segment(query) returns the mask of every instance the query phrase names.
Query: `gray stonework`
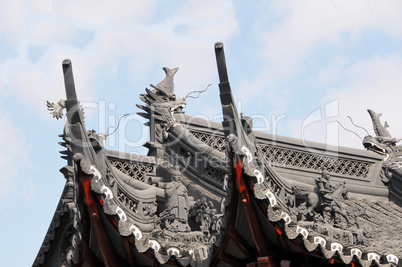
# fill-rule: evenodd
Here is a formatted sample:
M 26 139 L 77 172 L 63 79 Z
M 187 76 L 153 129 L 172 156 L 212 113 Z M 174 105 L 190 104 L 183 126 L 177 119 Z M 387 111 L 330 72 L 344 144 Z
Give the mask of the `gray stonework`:
M 145 105 L 137 105 L 143 112 L 138 114 L 147 119 L 150 130 L 150 141 L 144 145 L 149 149 L 148 155 L 132 158 L 129 154 L 103 149 L 105 134 L 87 130 L 84 121 L 84 113 L 77 99 L 70 61 L 63 61 L 63 67 L 67 98 L 55 104 L 47 101 L 47 107 L 55 118 L 61 118 L 65 107 L 67 120 L 60 144 L 67 150 L 61 152 L 68 165 L 61 170 L 66 179 L 66 185 L 59 205 L 46 238 L 33 266 L 73 266 L 83 259 L 83 250 L 90 254 L 95 262 L 105 260 L 98 238 L 92 227 L 95 222 L 88 210 L 99 211 L 99 219 L 107 235 L 116 254 L 128 261 L 127 251 L 115 240 L 130 240 L 136 263 L 141 266 L 154 266 L 154 261 L 168 265 L 172 260 L 183 266 L 207 266 L 227 254 L 240 260 L 241 264 L 251 262 L 254 236 L 245 211 L 239 208 L 236 223 L 230 222 L 230 214 L 239 189 L 235 178 L 236 160 L 242 163 L 242 177 L 251 193 L 250 207 L 256 212 L 257 223 L 261 228 L 261 237 L 269 244 L 285 249 L 282 242 L 291 243 L 287 248 L 297 255 L 301 251 L 318 260 L 335 258 L 345 266 L 353 260 L 363 266 L 374 264 L 381 266 L 397 265 L 402 255 L 400 227 L 402 211 L 402 172 L 399 161 L 402 150 L 396 143 L 400 140 L 393 138 L 379 120 L 379 115 L 369 110 L 377 135 L 365 137 L 363 144 L 369 151 L 334 147 L 253 131 L 251 118 L 238 114 L 229 84 L 222 44 L 218 42 L 215 46 L 220 80 L 220 94 L 224 119 L 222 124 L 194 118 L 183 113 L 186 103 L 185 98 L 177 98 L 174 92 L 173 78 L 178 69 L 163 68 L 167 77 L 140 96 Z M 225 241 L 228 237 L 243 241 L 245 247 Z M 90 206 L 87 199 L 93 199 L 95 204 Z M 88 231 L 88 223 L 90 219 L 92 230 Z M 275 249 L 277 256 L 284 252 Z M 222 255 L 221 244 L 226 249 Z
M 390 193 L 390 199 L 402 206 L 402 157 L 402 146 L 396 144 L 402 140 L 402 138 L 393 138 L 387 129 L 389 127 L 386 121 L 383 125 L 380 120 L 381 114 L 373 111 L 369 109 L 368 112 L 372 120 L 375 136 L 367 135 L 363 140 L 363 146 L 368 150 L 373 151 L 383 157 L 382 163 L 383 161 L 382 169 L 380 176 L 383 183 L 388 185 Z

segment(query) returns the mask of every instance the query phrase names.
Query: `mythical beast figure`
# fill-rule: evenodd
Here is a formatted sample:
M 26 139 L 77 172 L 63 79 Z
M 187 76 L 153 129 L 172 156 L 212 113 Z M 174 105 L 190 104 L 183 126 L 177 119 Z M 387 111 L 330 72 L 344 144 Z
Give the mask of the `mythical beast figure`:
M 146 88 L 146 94 L 141 94 L 140 98 L 147 106 L 139 105 L 136 106 L 146 112 L 138 112 L 137 114 L 149 120 L 145 125 L 150 126 L 151 132 L 150 141 L 145 146 L 150 149 L 160 147 L 168 136 L 169 129 L 174 125 L 175 121 L 173 114 L 180 112 L 186 106 L 186 102 L 184 98 L 177 99 L 173 92 L 174 90 L 173 76 L 178 70 L 178 68 L 171 69 L 164 67 L 163 69 L 166 74 L 166 78 L 155 86 L 151 84 L 154 89 L 152 91 Z
M 380 120 L 381 113 L 376 113 L 372 110 L 368 109 L 368 113 L 369 113 L 372 120 L 374 131 L 376 136 L 367 135 L 363 140 L 363 146 L 367 149 L 386 156 L 383 161 L 383 166 L 385 175 L 382 176 L 383 182 L 388 182 L 392 176 L 392 171 L 401 171 L 399 170 L 402 166 L 402 161 L 400 157 L 402 156 L 402 146 L 398 146 L 396 145 L 402 138 L 393 138 L 386 128 L 390 127 L 386 121 L 383 126 Z
M 356 244 L 354 245 L 368 244 L 368 237 L 372 235 L 372 230 L 361 220 L 371 217 L 364 208 L 354 206 L 350 207 L 346 204 L 349 199 L 345 183 L 337 183 L 332 181 L 325 165 L 322 168 L 321 177 L 315 179 L 315 186 L 314 191 L 308 193 L 296 192 L 300 204 L 294 208 L 294 212 L 298 218 L 298 223 L 315 233 L 332 238 L 339 237 L 344 244 Z
M 363 144 L 366 149 L 371 150 L 384 155 L 392 153 L 392 147 L 396 145 L 396 143 L 402 140 L 401 138 L 393 138 L 390 134 L 387 129 L 389 126 L 387 122 L 382 125 L 379 117 L 383 114 L 379 113 L 376 113 L 368 108 L 368 112 L 372 120 L 374 131 L 376 135 L 375 137 L 368 135 L 363 139 Z

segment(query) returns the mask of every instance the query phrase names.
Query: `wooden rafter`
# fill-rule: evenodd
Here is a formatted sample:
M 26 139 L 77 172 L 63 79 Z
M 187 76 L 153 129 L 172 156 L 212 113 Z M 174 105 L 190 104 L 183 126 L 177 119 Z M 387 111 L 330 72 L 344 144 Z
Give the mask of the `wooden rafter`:
M 259 220 L 258 220 L 251 202 L 249 189 L 246 185 L 243 175 L 244 174 L 243 167 L 244 165 L 240 157 L 236 159 L 236 184 L 240 194 L 240 198 L 245 212 L 247 221 L 249 226 L 254 243 L 256 247 L 258 256 L 268 256 L 269 254 L 267 249 L 267 245 L 265 240 L 261 234 L 261 229 L 259 224 Z
M 109 241 L 107 233 L 105 232 L 99 217 L 99 212 L 97 208 L 90 189 L 91 180 L 88 176 L 82 175 L 81 178 L 84 196 L 84 202 L 86 205 L 88 210 L 92 228 L 99 247 L 102 258 L 105 266 L 110 267 L 119 266 L 118 261 L 115 256 L 112 248 Z

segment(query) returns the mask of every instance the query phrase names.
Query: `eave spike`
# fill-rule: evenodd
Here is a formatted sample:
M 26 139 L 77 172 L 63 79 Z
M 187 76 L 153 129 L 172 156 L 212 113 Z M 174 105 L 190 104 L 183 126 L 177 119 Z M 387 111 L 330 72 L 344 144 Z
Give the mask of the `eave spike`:
M 62 66 L 64 77 L 65 86 L 66 92 L 67 100 L 71 100 L 75 99 L 76 101 L 77 97 L 75 87 L 73 74 L 72 69 L 72 64 L 70 59 L 66 59 L 62 61 Z
M 136 113 L 136 114 L 144 118 L 149 119 L 150 117 L 149 113 L 139 112 Z

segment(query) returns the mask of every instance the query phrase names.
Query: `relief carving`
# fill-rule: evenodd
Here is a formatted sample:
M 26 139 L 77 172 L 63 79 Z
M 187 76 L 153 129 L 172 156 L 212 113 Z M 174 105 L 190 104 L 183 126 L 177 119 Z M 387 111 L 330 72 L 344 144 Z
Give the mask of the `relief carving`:
M 212 202 L 205 197 L 192 202 L 186 187 L 182 182 L 182 175 L 177 165 L 171 173 L 171 181 L 166 186 L 164 190 L 165 200 L 165 208 L 156 218 L 154 223 L 155 227 L 150 236 L 160 242 L 162 246 L 180 246 L 184 251 L 189 244 L 192 247 L 200 247 L 213 245 L 210 241 L 217 240 L 220 233 L 221 218 L 224 214 L 218 214 Z
M 165 191 L 166 204 L 165 210 L 161 213 L 160 217 L 166 218 L 165 221 L 165 226 L 167 230 L 174 232 L 189 232 L 190 230 L 188 223 L 189 208 L 190 206 L 187 189 L 182 183 L 181 172 L 176 168 L 174 173 L 172 175 L 172 181 L 166 186 Z
M 178 68 L 171 69 L 164 67 L 163 70 L 165 71 L 166 75 L 165 79 L 155 86 L 151 84 L 154 90 L 145 89 L 147 94 L 141 94 L 140 99 L 147 105 L 138 105 L 136 106 L 146 112 L 138 112 L 137 114 L 149 120 L 150 128 L 156 130 L 151 133 L 151 139 L 148 143 L 148 147 L 155 147 L 159 144 L 162 144 L 168 136 L 168 132 L 175 122 L 173 115 L 174 113 L 179 112 L 186 106 L 186 102 L 184 98 L 176 99 L 174 92 L 173 76 L 178 70 Z
M 293 212 L 297 217 L 299 224 L 317 233 L 340 241 L 344 244 L 357 244 L 368 245 L 368 240 L 371 236 L 371 229 L 363 222 L 370 217 L 365 209 L 357 206 L 348 207 L 344 202 L 348 200 L 348 196 L 345 183 L 338 183 L 331 181 L 330 175 L 324 166 L 323 166 L 321 176 L 314 180 L 316 185 L 312 193 L 303 193 L 299 190 L 295 191 L 296 199 L 296 206 Z
M 386 121 L 383 126 L 380 120 L 381 113 L 376 113 L 369 109 L 368 112 L 372 120 L 374 131 L 376 136 L 366 135 L 363 140 L 363 146 L 368 150 L 370 150 L 385 156 L 383 163 L 383 169 L 384 171 L 381 178 L 384 183 L 389 182 L 392 177 L 392 172 L 395 171 L 399 172 L 402 170 L 398 170 L 402 167 L 402 163 L 400 157 L 402 154 L 402 147 L 396 145 L 402 138 L 393 138 L 387 129 L 389 127 Z

